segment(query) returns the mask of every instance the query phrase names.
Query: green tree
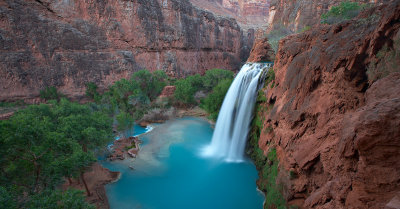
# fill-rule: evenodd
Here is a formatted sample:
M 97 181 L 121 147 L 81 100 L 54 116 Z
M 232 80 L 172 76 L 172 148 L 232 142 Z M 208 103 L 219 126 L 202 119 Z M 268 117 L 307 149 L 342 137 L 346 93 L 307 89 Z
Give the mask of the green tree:
M 234 75 L 232 71 L 220 69 L 213 69 L 206 71 L 206 72 L 203 78 L 203 82 L 204 88 L 206 91 L 210 91 L 222 81 L 226 79 L 233 79 Z
M 42 99 L 49 100 L 59 100 L 62 96 L 58 91 L 56 87 L 52 86 L 48 87 L 46 87 L 46 88 L 40 91 L 40 96 Z
M 17 207 L 16 197 L 10 192 L 5 188 L 1 186 L 0 187 L 0 208 L 11 209 L 16 209 Z
M 167 84 L 169 79 L 165 72 L 161 70 L 157 70 L 153 72 L 154 80 L 155 80 L 154 85 L 153 94 L 151 95 L 155 95 L 155 97 L 159 96 L 161 93 L 163 89 Z
M 65 137 L 78 143 L 84 153 L 79 153 L 71 158 L 72 164 L 77 165 L 75 170 L 79 170 L 79 175 L 83 182 L 88 195 L 91 195 L 83 175 L 85 169 L 91 165 L 95 161 L 92 152 L 95 148 L 105 146 L 112 137 L 112 121 L 108 116 L 101 112 L 92 111 L 88 106 L 70 102 L 64 99 L 63 99 L 57 107 L 58 129 L 59 132 L 64 133 Z M 76 173 L 66 172 L 64 176 L 70 177 L 71 175 L 76 177 Z
M 128 99 L 133 93 L 137 93 L 141 91 L 139 89 L 139 85 L 137 82 L 133 82 L 125 79 L 121 79 L 121 80 L 116 82 L 111 86 L 109 90 L 111 93 L 111 95 L 115 101 L 117 105 L 118 109 L 120 109 L 127 112 L 133 112 L 132 108 L 129 104 Z
M 153 100 L 159 95 L 166 84 L 167 78 L 166 73 L 160 70 L 156 71 L 153 73 L 151 73 L 147 70 L 141 70 L 136 72 L 132 74 L 131 80 L 132 82 L 136 82 L 141 91 L 151 100 Z
M 91 82 L 90 82 L 87 84 L 86 95 L 87 96 L 92 99 L 97 103 L 100 102 L 101 98 L 101 97 L 97 90 L 98 88 L 98 87 L 95 83 Z
M 176 89 L 174 95 L 176 100 L 181 103 L 188 105 L 192 105 L 197 103 L 196 102 L 194 96 L 196 92 L 200 90 L 203 86 L 202 76 L 198 75 L 194 75 L 188 77 L 184 79 L 181 79 L 175 82 Z
M 231 79 L 226 79 L 218 83 L 218 85 L 214 87 L 211 93 L 203 100 L 202 101 L 201 107 L 207 111 L 210 115 L 210 118 L 214 120 L 214 122 L 217 118 L 224 99 L 227 92 L 233 80 Z
M 123 134 L 124 135 L 122 136 L 126 138 L 133 135 L 134 118 L 128 113 L 121 111 L 116 117 L 118 123 L 117 130 Z
M 78 190 L 74 190 L 70 189 L 63 192 L 56 190 L 49 190 L 33 195 L 27 203 L 25 207 L 32 209 L 68 209 L 72 208 L 77 209 L 94 209 L 95 207 L 86 202 L 82 192 Z
M 8 132 L 9 134 L 5 135 L 2 142 L 2 149 L 5 154 L 4 160 L 1 165 L 3 169 L 3 179 L 2 185 L 17 185 L 24 188 L 28 192 L 40 192 L 47 188 L 53 188 L 61 182 L 63 176 L 59 166 L 62 162 L 76 151 L 75 146 L 79 146 L 77 142 L 67 139 L 64 133 L 56 131 L 57 122 L 50 106 L 43 104 L 41 105 L 31 106 L 17 113 L 8 121 L 2 125 L 3 132 Z
M 58 185 L 63 182 L 63 177 L 76 177 L 82 174 L 84 170 L 92 164 L 95 160 L 92 150 L 99 146 L 103 146 L 112 138 L 112 132 L 111 119 L 101 112 L 92 111 L 88 106 L 70 102 L 65 99 L 61 99 L 59 103 L 55 102 L 50 105 L 45 104 L 29 106 L 25 109 L 18 112 L 8 120 L 0 123 L 0 133 L 4 134 L 1 138 L 1 147 L 0 152 L 4 157 L 0 160 L 0 164 L 2 171 L 0 180 L 2 185 L 17 185 L 29 194 L 36 193 L 49 189 L 53 189 Z

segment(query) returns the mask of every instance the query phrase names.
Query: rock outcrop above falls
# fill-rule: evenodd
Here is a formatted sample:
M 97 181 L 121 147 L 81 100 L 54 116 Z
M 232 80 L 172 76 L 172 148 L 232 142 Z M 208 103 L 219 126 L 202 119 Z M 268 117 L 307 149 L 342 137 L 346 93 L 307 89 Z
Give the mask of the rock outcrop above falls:
M 310 27 L 314 27 L 320 24 L 321 19 L 321 15 L 325 13 L 333 6 L 337 5 L 344 0 L 306 0 L 308 1 L 300 0 L 293 0 L 289 1 L 285 0 L 269 0 L 270 3 L 268 15 L 268 23 L 274 25 L 284 25 L 288 27 L 294 31 L 300 31 L 306 26 Z M 352 0 L 352 2 L 369 3 L 380 3 L 389 1 L 391 0 Z
M 248 62 L 273 62 L 275 58 L 275 54 L 272 48 L 269 43 L 267 38 L 266 38 L 256 41 L 252 49 L 249 57 L 247 61 Z
M 279 161 L 279 170 L 277 183 L 281 185 L 284 197 L 291 203 L 295 203 L 305 208 L 378 208 L 393 207 L 399 197 L 400 183 L 400 72 L 393 72 L 375 82 L 368 82 L 367 70 L 372 62 L 382 62 L 382 56 L 376 54 L 386 46 L 391 50 L 395 43 L 400 43 L 400 1 L 366 10 L 357 19 L 330 26 L 322 25 L 304 33 L 293 35 L 281 40 L 274 67 L 276 75 L 275 86 L 266 91 L 267 101 L 273 108 L 264 115 L 264 127 L 269 131 L 262 131 L 259 141 L 259 146 L 266 154 L 272 148 L 276 148 Z
M 133 71 L 142 69 L 166 71 L 170 75 L 178 77 L 196 73 L 203 73 L 206 69 L 218 68 L 238 70 L 249 54 L 254 38 L 252 33 L 244 34 L 234 19 L 219 17 L 210 12 L 195 8 L 188 0 L 135 0 L 131 1 L 115 0 L 81 1 L 73 0 L 8 0 L 0 2 L 0 90 L 0 101 L 21 99 L 32 100 L 39 95 L 39 90 L 47 86 L 56 86 L 65 95 L 78 99 L 85 93 L 85 83 L 94 82 L 102 89 L 119 79 L 129 77 Z

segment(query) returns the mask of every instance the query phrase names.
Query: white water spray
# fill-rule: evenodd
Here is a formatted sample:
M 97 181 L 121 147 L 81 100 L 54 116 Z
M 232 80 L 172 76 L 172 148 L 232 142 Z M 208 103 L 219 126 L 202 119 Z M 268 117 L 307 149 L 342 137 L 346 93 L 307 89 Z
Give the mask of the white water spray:
M 263 80 L 263 71 L 265 74 L 272 65 L 272 63 L 247 63 L 242 68 L 235 78 L 226 95 L 220 110 L 213 135 L 211 144 L 205 148 L 203 153 L 205 156 L 209 156 L 221 158 L 231 162 L 239 162 L 243 160 L 247 137 L 250 127 L 250 123 L 252 119 L 254 106 L 257 96 L 257 91 L 264 82 L 259 80 L 261 76 Z

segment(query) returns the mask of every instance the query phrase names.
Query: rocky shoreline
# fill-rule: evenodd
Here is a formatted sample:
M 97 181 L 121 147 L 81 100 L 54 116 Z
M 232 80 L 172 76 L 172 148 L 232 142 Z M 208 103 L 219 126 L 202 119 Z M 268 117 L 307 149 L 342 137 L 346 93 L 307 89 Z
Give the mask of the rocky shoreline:
M 120 172 L 114 172 L 107 169 L 100 165 L 97 161 L 84 175 L 92 195 L 86 198 L 88 202 L 95 205 L 99 209 L 108 209 L 109 207 L 108 201 L 104 185 L 118 181 L 120 177 Z M 113 161 L 118 161 L 133 169 L 132 162 L 136 157 L 139 154 L 141 141 L 138 137 L 131 137 L 127 138 L 123 138 L 114 141 L 113 145 L 109 154 L 106 160 Z M 153 123 L 163 123 L 171 119 L 191 116 L 194 117 L 200 117 L 205 119 L 214 126 L 215 122 L 208 119 L 205 111 L 198 107 L 193 108 L 183 109 L 176 109 L 175 113 L 172 118 L 171 116 L 164 120 L 160 120 L 152 119 L 139 121 L 138 124 L 143 127 L 147 127 Z M 67 182 L 63 185 L 63 189 L 74 188 L 84 190 L 84 185 L 79 180 L 72 180 L 72 185 Z
M 115 140 L 111 148 L 112 149 L 111 153 L 107 156 L 107 160 L 113 161 L 118 160 L 123 160 L 127 158 L 128 157 L 135 158 L 139 151 L 141 142 L 138 137 L 130 137 L 126 138 L 122 138 L 118 140 Z
M 176 108 L 172 107 L 168 109 L 161 110 L 156 113 L 150 113 L 144 116 L 143 119 L 137 122 L 140 126 L 145 127 L 153 123 L 163 123 L 168 120 L 175 119 L 173 118 L 192 117 L 200 117 L 205 119 L 210 123 L 215 125 L 215 121 L 213 121 L 207 118 L 208 114 L 206 111 L 197 106 L 193 108 Z
M 100 165 L 100 163 L 96 162 L 84 173 L 84 176 L 90 192 L 91 192 L 91 196 L 87 196 L 86 199 L 88 202 L 94 205 L 99 209 L 109 209 L 108 199 L 106 194 L 105 185 L 112 183 L 116 181 L 120 178 L 120 172 L 114 172 Z M 63 190 L 70 188 L 78 189 L 84 191 L 85 188 L 81 180 L 72 179 L 70 183 L 67 180 L 62 186 Z

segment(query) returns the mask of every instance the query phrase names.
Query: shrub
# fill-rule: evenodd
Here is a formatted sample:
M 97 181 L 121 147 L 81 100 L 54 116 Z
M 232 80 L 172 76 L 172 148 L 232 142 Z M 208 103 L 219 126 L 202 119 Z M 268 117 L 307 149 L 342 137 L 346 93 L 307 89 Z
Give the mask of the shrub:
M 267 35 L 268 41 L 273 50 L 277 53 L 279 45 L 279 41 L 283 38 L 291 34 L 293 34 L 293 32 L 282 24 L 276 24 L 269 34 Z
M 275 73 L 273 68 L 270 68 L 267 73 L 265 81 L 265 85 L 269 85 L 268 84 L 275 81 Z
M 376 57 L 369 65 L 367 69 L 367 73 L 369 82 L 371 84 L 376 81 L 387 76 L 388 75 L 394 72 L 400 72 L 400 40 L 399 38 L 395 40 L 394 39 L 394 44 L 392 49 L 390 48 L 386 45 L 377 53 Z
M 40 96 L 42 99 L 49 100 L 59 100 L 62 96 L 58 91 L 56 87 L 52 86 L 51 87 L 47 87 L 44 89 L 40 91 Z
M 357 16 L 360 12 L 365 6 L 359 4 L 359 3 L 355 2 L 343 1 L 345 2 L 341 2 L 338 6 L 334 6 L 326 13 L 321 15 L 321 23 L 330 24 L 334 24 L 347 20 L 351 19 Z
M 136 148 L 136 143 L 134 142 L 132 142 L 130 146 L 125 147 L 124 149 L 127 151 L 133 148 Z
M 203 100 L 202 101 L 201 107 L 207 111 L 210 115 L 210 118 L 215 121 L 217 118 L 222 104 L 226 94 L 233 80 L 228 78 L 219 82 L 213 89 L 211 93 Z
M 309 25 L 305 26 L 298 32 L 301 33 L 305 32 L 311 29 L 311 26 L 307 26 Z

